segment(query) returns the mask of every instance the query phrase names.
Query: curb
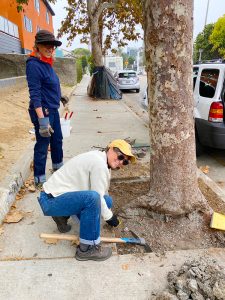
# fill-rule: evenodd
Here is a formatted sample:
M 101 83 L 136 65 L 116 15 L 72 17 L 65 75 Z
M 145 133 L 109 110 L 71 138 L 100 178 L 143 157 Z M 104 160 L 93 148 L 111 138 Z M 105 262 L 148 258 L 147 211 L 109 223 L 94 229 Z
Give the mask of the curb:
M 13 175 L 9 175 L 1 184 L 0 189 L 0 208 L 1 206 L 0 215 L 0 224 L 2 223 L 6 215 L 9 211 L 11 206 L 15 200 L 16 195 L 30 174 L 30 165 L 32 161 L 33 157 L 33 144 L 30 144 L 27 149 L 25 153 L 24 152 L 18 161 L 17 161 L 16 165 L 12 168 L 10 172 Z
M 128 108 L 130 112 L 135 115 L 135 117 L 141 120 L 145 126 L 149 127 L 149 116 L 147 111 L 140 106 L 139 105 L 135 105 L 128 99 L 130 98 L 124 98 L 126 99 L 122 99 L 122 104 L 126 106 L 126 108 Z
M 225 214 L 225 194 L 223 190 L 210 178 L 206 175 L 200 170 L 198 168 L 197 173 L 198 181 L 204 185 L 205 189 L 205 191 L 202 191 L 203 195 L 206 196 L 204 195 L 211 193 L 209 194 L 213 197 L 209 197 L 213 199 L 212 201 L 208 201 L 209 204 L 214 211 Z

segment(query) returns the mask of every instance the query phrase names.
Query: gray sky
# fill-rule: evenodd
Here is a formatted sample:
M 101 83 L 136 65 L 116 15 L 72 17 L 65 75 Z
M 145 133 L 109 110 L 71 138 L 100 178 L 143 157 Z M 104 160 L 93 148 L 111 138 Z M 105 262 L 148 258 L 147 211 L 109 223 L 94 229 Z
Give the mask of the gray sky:
M 205 21 L 207 5 L 208 0 L 194 0 L 194 30 L 193 34 L 195 39 L 198 33 L 203 30 Z M 209 0 L 209 6 L 207 20 L 207 24 L 216 22 L 219 18 L 225 14 L 225 0 Z M 55 34 L 60 27 L 61 22 L 66 15 L 66 11 L 62 8 L 67 5 L 67 0 L 58 0 L 55 5 L 51 4 L 52 7 L 56 15 L 53 17 L 53 21 L 55 32 Z M 76 38 L 72 44 L 72 46 L 67 47 L 67 42 L 66 37 L 64 37 L 61 39 L 63 43 L 62 48 L 64 49 L 71 50 L 78 47 L 88 47 L 85 45 L 81 45 L 79 42 L 79 38 Z M 131 43 L 130 46 L 135 46 L 140 47 L 143 43 L 140 41 L 136 43 Z

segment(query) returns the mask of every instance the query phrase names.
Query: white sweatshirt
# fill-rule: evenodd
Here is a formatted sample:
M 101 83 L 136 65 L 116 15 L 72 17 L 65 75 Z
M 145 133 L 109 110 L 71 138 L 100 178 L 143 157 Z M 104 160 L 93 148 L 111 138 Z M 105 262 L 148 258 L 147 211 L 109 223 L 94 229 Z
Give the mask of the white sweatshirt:
M 98 192 L 100 196 L 101 200 L 101 214 L 104 220 L 108 220 L 113 216 L 111 209 L 108 208 L 103 195 L 107 195 L 110 183 L 111 172 L 108 168 L 107 164 L 107 160 L 106 153 L 96 150 L 77 155 L 68 161 L 58 170 L 45 182 L 43 186 L 44 190 L 47 194 L 51 194 L 56 197 L 64 193 L 75 191 L 79 191 L 92 190 Z

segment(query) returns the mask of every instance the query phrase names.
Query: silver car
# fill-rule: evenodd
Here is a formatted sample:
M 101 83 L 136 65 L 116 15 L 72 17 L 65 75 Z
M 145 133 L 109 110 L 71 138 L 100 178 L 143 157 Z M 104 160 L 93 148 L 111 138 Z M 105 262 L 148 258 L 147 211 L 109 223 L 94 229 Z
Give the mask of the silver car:
M 139 78 L 134 70 L 122 70 L 122 71 L 116 72 L 115 75 L 114 75 L 117 81 L 118 87 L 121 90 L 135 90 L 138 94 L 140 91 L 140 85 Z

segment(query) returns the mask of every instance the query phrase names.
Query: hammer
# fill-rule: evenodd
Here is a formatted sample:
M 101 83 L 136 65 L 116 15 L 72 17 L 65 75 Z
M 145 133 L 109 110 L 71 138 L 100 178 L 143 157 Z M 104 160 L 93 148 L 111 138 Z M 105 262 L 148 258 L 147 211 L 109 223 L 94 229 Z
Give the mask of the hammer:
M 144 238 L 138 238 L 140 237 L 135 238 L 129 237 L 120 238 L 110 237 L 102 237 L 100 238 L 102 242 L 115 243 L 121 243 L 132 244 L 141 245 L 145 247 L 147 245 Z M 55 234 L 41 233 L 39 238 L 46 239 L 63 240 L 74 241 L 77 243 L 79 243 L 79 237 L 75 235 L 59 234 Z

